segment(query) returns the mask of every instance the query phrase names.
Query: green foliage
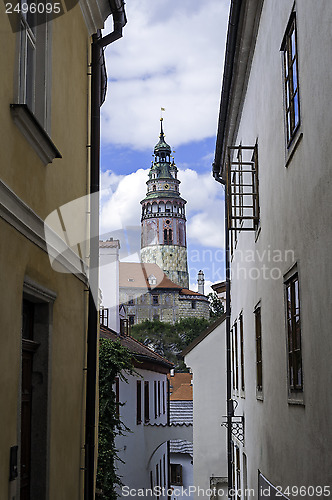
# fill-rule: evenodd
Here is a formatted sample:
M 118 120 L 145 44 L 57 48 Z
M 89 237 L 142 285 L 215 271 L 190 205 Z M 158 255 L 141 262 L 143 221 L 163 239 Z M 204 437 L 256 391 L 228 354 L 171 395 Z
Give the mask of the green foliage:
M 139 324 L 132 326 L 130 333 L 133 337 L 152 349 L 157 353 L 174 363 L 176 371 L 188 371 L 180 356 L 183 349 L 188 345 L 209 326 L 210 322 L 203 318 L 185 318 L 180 320 L 173 325 L 155 320 L 153 321 L 146 320 Z
M 100 339 L 99 362 L 99 419 L 98 442 L 98 458 L 97 481 L 97 489 L 100 493 L 98 497 L 103 500 L 116 500 L 117 496 L 115 490 L 115 485 L 121 485 L 121 481 L 116 472 L 115 460 L 119 459 L 115 445 L 115 439 L 116 435 L 123 435 L 124 432 L 129 431 L 120 420 L 118 414 L 117 409 L 116 396 L 113 390 L 112 386 L 117 376 L 122 380 L 126 380 L 124 373 L 133 374 L 132 361 L 132 357 L 128 350 L 118 341 L 114 341 L 107 339 Z
M 224 307 L 222 302 L 218 297 L 216 292 L 211 292 L 213 293 L 209 293 L 207 297 L 208 297 L 210 310 L 210 317 L 214 319 L 215 319 L 221 316 L 224 312 Z

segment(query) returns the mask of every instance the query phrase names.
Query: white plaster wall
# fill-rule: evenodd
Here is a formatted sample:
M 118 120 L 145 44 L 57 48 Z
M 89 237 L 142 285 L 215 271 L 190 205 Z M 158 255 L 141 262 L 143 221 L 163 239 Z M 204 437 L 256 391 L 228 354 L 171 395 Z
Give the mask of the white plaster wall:
M 283 276 L 292 265 L 292 259 L 284 257 L 282 262 L 269 262 L 267 256 L 262 262 L 246 262 L 237 255 L 232 262 L 232 323 L 243 310 L 245 362 L 245 393 L 233 395 L 239 404 L 236 414 L 245 416 L 245 446 L 239 444 L 242 463 L 243 451 L 247 454 L 248 472 L 248 486 L 255 489 L 257 499 L 257 474 L 258 468 L 275 485 L 287 486 L 332 485 L 332 471 L 330 417 L 332 410 L 332 397 L 330 392 L 332 343 L 331 334 L 331 282 L 332 270 L 330 253 L 332 246 L 331 218 L 332 214 L 331 166 L 332 148 L 332 108 L 331 104 L 332 68 L 326 57 L 330 54 L 332 15 L 332 2 L 303 0 L 296 2 L 301 117 L 303 138 L 286 169 L 282 69 L 280 47 L 293 5 L 293 0 L 264 1 L 255 53 L 239 129 L 233 144 L 254 145 L 258 140 L 259 180 L 261 231 L 255 243 L 255 233 L 241 233 L 237 249 L 245 253 L 248 249 L 261 254 L 265 250 L 293 250 L 299 271 L 304 384 L 304 405 L 290 404 L 288 398 L 285 312 L 283 279 L 264 279 L 262 270 L 258 279 L 249 279 L 250 268 L 267 265 L 269 270 L 277 266 Z M 263 401 L 256 399 L 255 330 L 253 309 L 261 299 L 263 367 Z M 237 266 L 244 268 L 248 275 L 237 276 Z
M 144 381 L 149 381 L 150 399 L 150 424 L 167 423 L 167 379 L 166 374 L 140 369 L 136 369 L 140 377 L 132 375 L 127 376 L 128 383 L 120 380 L 119 385 L 119 401 L 125 405 L 120 407 L 120 417 L 123 422 L 132 432 L 128 432 L 123 436 L 117 436 L 116 441 L 116 445 L 119 451 L 118 455 L 125 463 L 117 462 L 118 472 L 122 477 L 122 481 L 124 485 L 137 490 L 143 488 L 150 488 L 150 471 L 152 471 L 154 486 L 156 485 L 156 464 L 163 460 L 163 456 L 165 453 L 166 465 L 166 486 L 168 483 L 168 468 L 167 443 L 162 444 L 151 458 L 147 452 L 147 429 L 142 422 L 139 426 L 136 422 L 136 394 L 137 380 L 141 380 L 142 384 L 142 418 L 144 421 Z M 165 392 L 165 413 L 155 418 L 154 407 L 154 381 L 160 381 L 162 390 L 162 382 L 164 382 Z
M 194 415 L 193 423 L 194 477 L 194 484 L 197 489 L 194 499 L 209 498 L 201 494 L 198 498 L 198 487 L 208 491 L 210 487 L 210 476 L 227 477 L 227 454 L 226 445 L 227 431 L 221 424 L 226 413 L 226 360 L 225 337 L 225 322 L 223 322 L 185 356 L 185 364 L 193 370 L 193 393 Z
M 102 294 L 102 302 L 101 304 L 104 308 L 109 310 L 109 322 L 108 326 L 116 332 L 120 332 L 119 307 L 119 247 L 100 247 L 99 252 L 100 257 L 99 278 L 99 284 Z

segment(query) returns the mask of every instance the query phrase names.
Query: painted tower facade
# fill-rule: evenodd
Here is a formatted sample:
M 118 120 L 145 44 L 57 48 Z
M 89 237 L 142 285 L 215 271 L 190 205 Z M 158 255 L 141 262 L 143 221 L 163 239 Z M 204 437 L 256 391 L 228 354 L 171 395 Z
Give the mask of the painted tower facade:
M 180 182 L 177 178 L 177 169 L 173 158 L 171 162 L 171 148 L 165 141 L 162 117 L 161 119 L 161 129 L 159 141 L 154 148 L 154 160 L 150 169 L 146 197 L 141 202 L 142 207 L 141 230 L 141 262 L 146 263 L 156 263 L 173 282 L 185 288 L 189 288 L 189 279 L 187 259 L 185 206 L 186 202 L 180 195 L 179 188 Z

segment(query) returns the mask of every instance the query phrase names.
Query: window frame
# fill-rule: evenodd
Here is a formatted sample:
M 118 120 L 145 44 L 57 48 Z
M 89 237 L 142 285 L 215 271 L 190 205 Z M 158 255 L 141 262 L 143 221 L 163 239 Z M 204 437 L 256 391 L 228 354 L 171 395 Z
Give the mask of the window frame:
M 170 484 L 176 486 L 181 486 L 183 485 L 182 466 L 181 464 L 173 463 L 171 463 L 170 466 L 171 473 L 170 476 Z M 172 480 L 176 479 L 175 480 L 175 481 Z
M 142 423 L 142 385 L 141 380 L 137 380 L 136 389 L 136 424 L 139 425 Z
M 256 364 L 256 394 L 262 396 L 263 392 L 263 366 L 262 343 L 262 326 L 261 305 L 260 301 L 255 307 L 254 311 L 255 321 L 255 342 Z
M 301 114 L 299 82 L 298 44 L 296 12 L 293 11 L 288 22 L 281 46 L 282 57 L 283 77 L 284 110 L 285 122 L 285 133 L 287 150 L 290 148 L 301 126 Z M 297 104 L 297 122 L 296 119 L 296 102 Z
M 288 387 L 289 395 L 303 394 L 304 389 L 303 376 L 303 357 L 302 352 L 303 350 L 302 343 L 303 345 L 301 323 L 301 307 L 300 290 L 299 275 L 296 267 L 284 278 L 285 298 L 286 329 L 287 347 L 287 361 Z M 296 325 L 296 316 L 299 316 L 299 332 L 297 332 Z M 296 302 L 295 283 L 297 283 L 297 297 L 298 307 L 296 307 L 295 300 Z M 300 373 L 298 370 L 298 357 L 300 357 Z M 298 309 L 298 314 L 296 314 L 296 309 Z M 297 373 L 296 381 L 295 378 L 295 374 Z
M 243 312 L 241 312 L 239 316 L 239 324 L 240 344 L 240 364 L 241 370 L 240 383 L 240 387 L 243 394 L 245 391 L 244 367 L 244 339 L 243 318 Z
M 144 381 L 144 422 L 147 423 L 150 421 L 150 396 L 149 381 Z

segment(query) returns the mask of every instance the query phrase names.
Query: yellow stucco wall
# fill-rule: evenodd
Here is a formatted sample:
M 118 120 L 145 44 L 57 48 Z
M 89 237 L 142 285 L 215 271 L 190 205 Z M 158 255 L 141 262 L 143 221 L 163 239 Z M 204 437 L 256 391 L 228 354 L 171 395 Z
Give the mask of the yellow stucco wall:
M 1 368 L 0 387 L 0 498 L 6 499 L 17 492 L 16 481 L 9 483 L 9 454 L 11 446 L 19 444 L 20 412 L 21 342 L 21 314 L 24 276 L 27 276 L 40 285 L 56 293 L 53 310 L 52 337 L 50 356 L 50 367 L 51 373 L 49 439 L 50 446 L 49 463 L 49 500 L 71 500 L 83 498 L 82 489 L 83 472 L 79 469 L 83 464 L 84 410 L 85 398 L 84 394 L 87 314 L 87 300 L 86 285 L 75 276 L 56 272 L 51 268 L 47 253 L 29 240 L 16 229 L 0 217 L 0 364 Z M 15 124 L 10 113 L 10 105 L 14 100 L 14 82 L 16 67 L 16 54 L 17 34 L 13 34 L 2 2 L 0 8 L 0 36 L 3 49 L 0 55 L 2 74 L 0 85 L 0 111 L 1 123 L 0 146 L 0 179 L 42 219 L 58 207 L 87 193 L 88 185 L 88 107 L 89 103 L 88 74 L 89 37 L 79 5 L 53 22 L 52 39 L 52 73 L 51 138 L 63 157 L 45 166 Z M 84 215 L 76 224 L 84 224 Z

